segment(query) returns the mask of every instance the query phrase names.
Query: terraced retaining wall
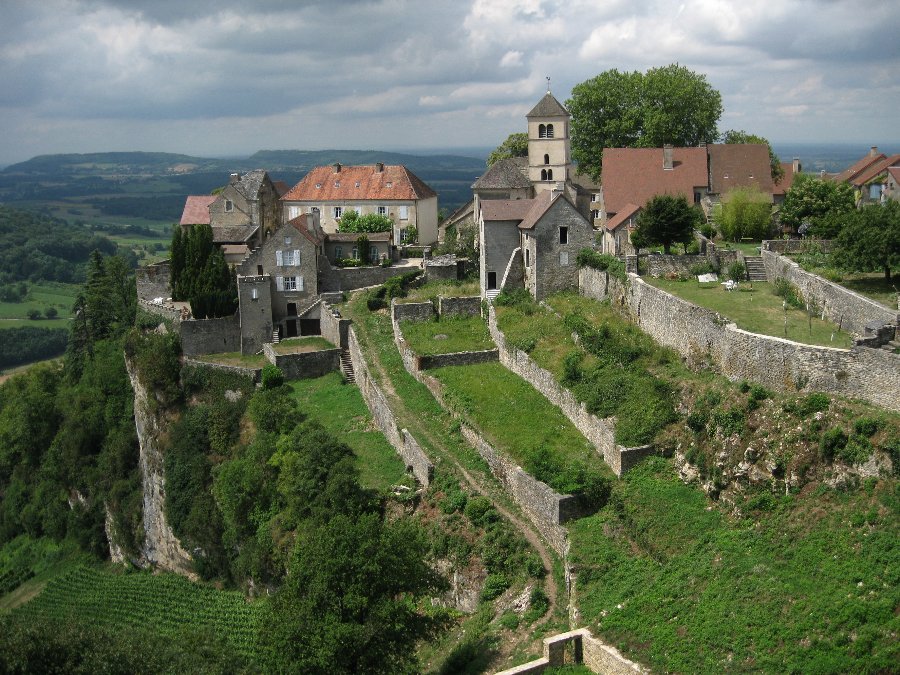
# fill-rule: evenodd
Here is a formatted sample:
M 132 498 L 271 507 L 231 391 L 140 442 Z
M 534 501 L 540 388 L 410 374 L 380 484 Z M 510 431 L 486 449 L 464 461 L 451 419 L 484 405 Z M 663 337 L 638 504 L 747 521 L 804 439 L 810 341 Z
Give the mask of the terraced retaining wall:
M 400 428 L 386 398 L 378 384 L 371 375 L 354 330 L 350 325 L 347 334 L 349 352 L 353 366 L 356 383 L 376 423 L 390 443 L 402 458 L 406 466 L 421 484 L 427 486 L 432 481 L 434 466 L 414 437 L 405 429 Z
M 495 675 L 518 675 L 540 673 L 551 667 L 561 667 L 571 662 L 566 659 L 567 652 L 572 656 L 571 660 L 584 665 L 594 672 L 609 675 L 631 675 L 648 672 L 638 664 L 625 658 L 618 650 L 596 638 L 586 628 L 582 628 L 543 639 L 543 657 L 519 666 L 502 671 Z
M 861 336 L 866 334 L 866 325 L 873 321 L 883 322 L 897 327 L 900 315 L 896 309 L 890 309 L 872 300 L 817 275 L 804 271 L 797 262 L 771 251 L 763 250 L 761 254 L 766 270 L 767 281 L 773 282 L 778 279 L 784 279 L 798 289 L 803 299 L 814 304 L 818 309 L 818 313 L 842 328 Z
M 271 344 L 264 344 L 264 353 L 267 359 L 283 372 L 285 379 L 291 380 L 295 379 L 319 377 L 340 368 L 340 358 L 341 350 L 337 348 L 308 352 L 288 354 L 279 354 Z
M 498 345 L 500 362 L 508 369 L 528 382 L 553 404 L 560 408 L 563 413 L 582 434 L 594 445 L 617 476 L 621 476 L 644 457 L 654 454 L 655 450 L 652 445 L 639 446 L 629 448 L 616 444 L 614 435 L 615 427 L 615 418 L 600 418 L 587 411 L 585 404 L 581 402 L 569 391 L 560 385 L 553 374 L 537 365 L 528 354 L 508 345 L 504 335 L 497 325 L 495 309 L 492 305 L 489 309 L 488 324 L 493 341 Z
M 900 411 L 900 356 L 883 350 L 857 346 L 849 350 L 806 345 L 775 337 L 756 334 L 742 330 L 714 311 L 699 307 L 648 284 L 634 274 L 629 274 L 625 284 L 607 273 L 590 268 L 580 270 L 580 290 L 583 295 L 600 300 L 608 299 L 624 308 L 639 327 L 663 345 L 673 348 L 696 368 L 711 363 L 719 372 L 733 380 L 750 380 L 780 391 L 820 391 L 864 400 L 890 410 Z

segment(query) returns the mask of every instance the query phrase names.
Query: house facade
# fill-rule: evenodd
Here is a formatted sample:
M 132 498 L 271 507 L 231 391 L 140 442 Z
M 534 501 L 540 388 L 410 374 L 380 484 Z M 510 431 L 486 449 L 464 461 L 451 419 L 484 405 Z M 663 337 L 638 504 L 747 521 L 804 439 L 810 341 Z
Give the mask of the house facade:
M 389 217 L 393 222 L 393 240 L 399 243 L 407 241 L 414 230 L 419 244 L 429 245 L 438 241 L 438 204 L 437 193 L 403 165 L 344 166 L 337 162 L 333 166 L 316 167 L 281 198 L 283 216 L 287 221 L 302 214 L 318 213 L 322 228 L 326 234 L 337 233 L 339 220 L 347 210 L 356 210 L 360 215 L 375 214 Z

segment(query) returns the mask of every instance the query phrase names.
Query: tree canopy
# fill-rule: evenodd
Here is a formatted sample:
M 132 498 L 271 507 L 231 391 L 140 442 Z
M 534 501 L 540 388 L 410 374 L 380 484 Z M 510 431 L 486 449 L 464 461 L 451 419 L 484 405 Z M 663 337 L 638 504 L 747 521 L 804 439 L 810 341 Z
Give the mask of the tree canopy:
M 728 130 L 723 133 L 722 138 L 722 142 L 726 144 L 759 144 L 766 145 L 769 153 L 771 173 L 772 180 L 777 183 L 783 178 L 784 172 L 780 160 L 774 151 L 770 143 L 766 138 L 740 130 Z
M 834 259 L 843 268 L 858 272 L 882 271 L 888 281 L 892 275 L 900 269 L 900 202 L 890 200 L 883 205 L 872 204 L 850 214 L 845 225 L 837 238 Z
M 667 143 L 677 146 L 695 146 L 718 138 L 717 125 L 722 113 L 721 94 L 706 81 L 706 77 L 677 64 L 651 69 L 645 73 L 609 70 L 575 86 L 566 104 L 571 116 L 571 136 L 572 154 L 581 171 L 599 180 L 602 170 L 602 151 L 609 147 L 660 147 Z
M 632 243 L 637 248 L 658 244 L 663 246 L 665 253 L 669 254 L 672 243 L 689 243 L 693 236 L 693 230 L 699 219 L 698 213 L 688 202 L 684 196 L 658 195 L 650 200 L 639 213 L 635 231 L 632 235 Z
M 780 210 L 781 223 L 796 232 L 805 221 L 811 226 L 809 232 L 818 236 L 824 236 L 823 228 L 827 228 L 829 233 L 833 228 L 827 226 L 834 217 L 841 217 L 853 212 L 855 208 L 855 200 L 852 188 L 849 184 L 823 180 L 807 174 L 798 174 L 786 194 Z
M 754 240 L 761 240 L 769 234 L 772 226 L 772 204 L 771 197 L 755 187 L 738 187 L 731 190 L 723 196 L 721 203 L 716 209 L 716 221 L 725 239 L 736 242 L 743 238 L 750 238 Z
M 528 133 L 513 133 L 488 155 L 486 165 L 490 167 L 499 160 L 517 157 L 524 157 L 528 155 Z
M 206 224 L 201 224 L 184 231 L 177 225 L 174 230 L 171 246 L 171 275 L 172 297 L 176 300 L 189 300 L 194 317 L 198 319 L 231 316 L 237 310 L 237 290 L 235 277 L 225 260 L 222 250 L 214 244 L 212 228 Z
M 347 209 L 343 213 L 338 222 L 338 231 L 349 233 L 373 233 L 390 231 L 393 226 L 393 221 L 387 216 L 371 213 L 363 215 L 358 213 L 353 209 Z

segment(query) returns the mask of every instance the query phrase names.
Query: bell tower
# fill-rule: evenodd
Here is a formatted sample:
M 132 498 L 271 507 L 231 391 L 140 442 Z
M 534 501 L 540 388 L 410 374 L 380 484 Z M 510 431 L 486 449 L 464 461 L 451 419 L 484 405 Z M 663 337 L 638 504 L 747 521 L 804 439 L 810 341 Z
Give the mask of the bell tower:
M 569 130 L 570 124 L 570 116 L 566 109 L 550 92 L 550 77 L 547 81 L 548 87 L 546 93 L 530 112 L 526 115 L 528 127 L 528 176 L 536 192 L 551 189 L 558 183 L 568 181 L 571 166 Z

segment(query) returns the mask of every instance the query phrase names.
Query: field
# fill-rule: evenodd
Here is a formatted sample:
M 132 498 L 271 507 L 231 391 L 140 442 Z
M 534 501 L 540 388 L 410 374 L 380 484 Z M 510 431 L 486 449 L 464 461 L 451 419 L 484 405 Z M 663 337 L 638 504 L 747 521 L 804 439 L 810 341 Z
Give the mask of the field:
M 852 347 L 852 337 L 831 323 L 809 315 L 803 310 L 784 307 L 782 298 L 776 295 L 771 284 L 764 282 L 743 283 L 737 291 L 727 292 L 720 283 L 703 284 L 695 280 L 677 281 L 644 277 L 645 282 L 699 306 L 715 311 L 737 324 L 739 328 L 754 333 L 784 338 L 805 344 L 844 348 Z
M 471 317 L 442 317 L 434 321 L 419 322 L 405 321 L 401 322 L 401 329 L 404 337 L 415 352 L 420 355 L 445 354 L 466 351 L 477 351 L 493 349 L 495 347 L 488 331 L 486 323 L 479 315 Z
M 896 480 L 868 481 L 864 488 L 841 493 L 822 486 L 790 496 L 763 494 L 764 509 L 758 519 L 732 520 L 709 504 L 701 492 L 680 482 L 667 461 L 656 457 L 641 464 L 617 485 L 619 508 L 608 507 L 593 516 L 571 523 L 572 559 L 578 570 L 578 603 L 586 625 L 625 654 L 660 672 L 894 672 L 900 657 L 900 644 L 896 639 L 900 619 L 894 611 L 900 601 L 900 549 L 895 545 L 900 532 L 899 506 Z
M 405 466 L 397 453 L 374 423 L 357 387 L 345 384 L 340 373 L 331 373 L 319 378 L 297 380 L 289 383 L 303 413 L 318 422 L 329 432 L 351 447 L 356 455 L 363 485 L 378 490 L 388 490 L 391 486 L 404 482 Z
M 7 302 L 0 302 L 0 328 L 18 327 L 26 325 L 45 328 L 58 327 L 67 327 L 75 299 L 80 289 L 80 285 L 51 282 L 40 282 L 38 283 L 28 283 L 28 293 L 24 301 L 19 303 Z M 35 310 L 40 311 L 42 318 L 47 307 L 53 307 L 57 312 L 57 318 L 50 320 L 44 318 L 37 320 L 28 320 L 29 311 Z
M 198 584 L 178 575 L 139 573 L 123 574 L 85 565 L 79 565 L 51 579 L 37 597 L 13 611 L 13 616 L 30 616 L 39 619 L 65 619 L 72 616 L 105 627 L 124 630 L 133 629 L 144 630 L 179 640 L 186 631 L 210 631 L 245 656 L 253 658 L 257 651 L 256 636 L 264 601 L 248 602 L 240 592 L 217 590 L 213 587 Z

